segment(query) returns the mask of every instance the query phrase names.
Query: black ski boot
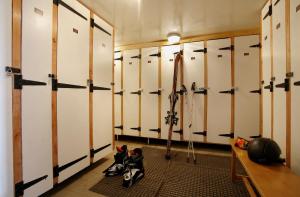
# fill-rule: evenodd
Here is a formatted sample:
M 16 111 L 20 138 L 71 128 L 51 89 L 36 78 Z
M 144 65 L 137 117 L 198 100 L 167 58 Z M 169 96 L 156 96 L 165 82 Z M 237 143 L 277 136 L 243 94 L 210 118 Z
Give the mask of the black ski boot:
M 126 169 L 123 175 L 123 186 L 128 188 L 129 187 L 136 183 L 136 182 L 144 177 L 144 171 L 143 160 L 142 149 L 138 148 L 137 148 L 132 151 L 131 150 L 131 154 L 127 162 L 126 163 Z
M 125 163 L 128 158 L 128 152 L 126 144 L 121 147 L 116 147 L 117 151 L 117 152 L 114 156 L 115 161 L 110 167 L 103 171 L 104 174 L 105 172 L 105 176 L 112 176 L 121 175 L 124 171 L 125 167 Z

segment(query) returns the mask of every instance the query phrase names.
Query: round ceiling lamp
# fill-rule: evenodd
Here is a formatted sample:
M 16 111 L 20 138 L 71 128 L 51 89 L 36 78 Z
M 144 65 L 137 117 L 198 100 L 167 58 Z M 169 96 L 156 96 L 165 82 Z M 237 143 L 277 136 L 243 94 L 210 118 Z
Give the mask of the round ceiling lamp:
M 169 33 L 168 36 L 168 42 L 173 44 L 174 43 L 178 43 L 179 42 L 181 37 L 180 36 L 178 33 Z

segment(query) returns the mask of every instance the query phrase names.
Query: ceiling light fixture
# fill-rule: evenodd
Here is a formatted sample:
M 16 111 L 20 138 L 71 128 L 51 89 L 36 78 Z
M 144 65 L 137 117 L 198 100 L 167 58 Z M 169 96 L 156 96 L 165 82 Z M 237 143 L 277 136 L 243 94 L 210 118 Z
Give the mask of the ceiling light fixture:
M 168 36 L 168 42 L 173 44 L 174 43 L 178 43 L 180 40 L 180 35 L 177 33 L 169 33 Z

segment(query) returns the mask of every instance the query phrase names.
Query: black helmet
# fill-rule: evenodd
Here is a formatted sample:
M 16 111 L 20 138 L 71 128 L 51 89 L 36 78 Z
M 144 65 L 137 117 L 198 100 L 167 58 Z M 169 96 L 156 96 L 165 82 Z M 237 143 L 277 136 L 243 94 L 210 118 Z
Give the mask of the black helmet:
M 265 138 L 257 138 L 250 142 L 248 146 L 248 155 L 251 160 L 258 163 L 267 163 L 278 162 L 282 162 L 285 160 L 280 159 L 281 152 L 280 148 L 276 142 L 271 139 Z

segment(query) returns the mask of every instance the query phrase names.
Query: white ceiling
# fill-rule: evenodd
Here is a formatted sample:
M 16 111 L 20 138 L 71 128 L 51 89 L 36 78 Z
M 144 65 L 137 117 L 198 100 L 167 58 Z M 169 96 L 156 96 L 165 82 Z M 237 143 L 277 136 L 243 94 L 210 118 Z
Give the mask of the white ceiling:
M 176 32 L 180 33 L 182 37 L 187 37 L 196 35 L 213 33 L 245 29 L 255 28 L 259 27 L 260 8 L 261 9 L 266 0 L 80 0 L 90 7 L 115 26 L 116 34 L 116 46 L 160 40 L 165 40 L 168 32 Z

